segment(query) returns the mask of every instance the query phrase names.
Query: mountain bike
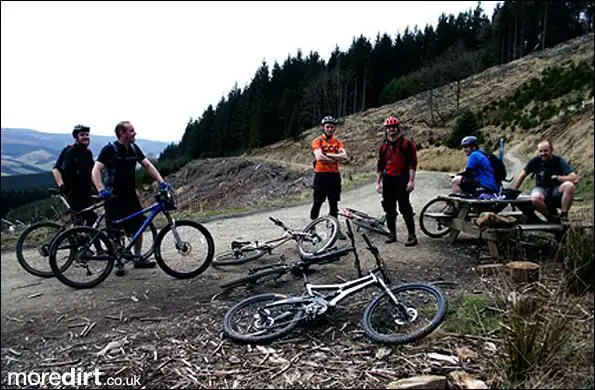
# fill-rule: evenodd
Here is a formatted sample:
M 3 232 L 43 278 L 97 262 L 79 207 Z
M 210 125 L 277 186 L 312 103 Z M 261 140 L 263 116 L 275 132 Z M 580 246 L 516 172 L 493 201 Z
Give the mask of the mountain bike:
M 424 283 L 414 283 L 391 286 L 391 279 L 388 269 L 377 248 L 371 242 L 366 233 L 362 233 L 368 249 L 375 256 L 376 266 L 364 276 L 359 271 L 358 278 L 344 283 L 316 285 L 309 282 L 307 273 L 304 273 L 305 292 L 300 296 L 290 296 L 273 293 L 259 294 L 240 301 L 227 311 L 222 322 L 224 334 L 233 341 L 240 343 L 268 343 L 289 333 L 301 323 L 314 319 L 330 311 L 343 299 L 372 285 L 376 286 L 381 290 L 381 294 L 372 299 L 366 307 L 363 316 L 363 324 L 365 335 L 373 341 L 389 344 L 404 344 L 421 339 L 436 329 L 445 318 L 447 307 L 447 300 L 442 290 L 433 285 Z
M 391 234 L 386 225 L 386 215 L 379 218 L 374 217 L 363 211 L 352 208 L 340 208 L 338 214 L 352 221 L 359 228 L 361 228 L 387 236 Z
M 158 214 L 163 214 L 168 222 L 158 233 L 154 242 L 154 253 L 157 263 L 164 272 L 171 276 L 182 279 L 195 277 L 205 271 L 213 259 L 215 247 L 213 239 L 209 231 L 202 224 L 189 220 L 175 220 L 169 212 L 176 209 L 174 197 L 171 190 L 161 190 L 155 196 L 156 203 L 120 220 L 110 221 L 109 227 L 96 228 L 83 226 L 70 228 L 58 235 L 51 246 L 49 260 L 52 271 L 61 282 L 71 287 L 81 289 L 94 287 L 104 281 L 110 274 L 115 264 L 121 269 L 128 261 L 138 261 L 140 257 L 132 254 L 131 250 L 139 238 Z M 126 245 L 125 239 L 126 234 L 123 228 L 123 224 L 134 217 L 150 213 L 145 219 L 142 225 Z M 181 255 L 182 260 L 193 260 L 189 269 L 179 270 L 173 268 L 170 259 L 176 253 Z M 85 276 L 93 277 L 90 281 L 82 282 L 72 278 L 80 269 Z M 101 247 L 106 249 L 106 253 L 94 253 L 91 247 L 100 242 Z
M 55 276 L 49 265 L 49 250 L 55 238 L 61 233 L 71 227 L 85 225 L 82 217 L 85 212 L 98 209 L 104 206 L 105 201 L 99 201 L 98 197 L 94 195 L 91 197 L 97 202 L 90 206 L 79 211 L 73 210 L 67 200 L 57 188 L 49 188 L 48 192 L 65 206 L 66 210 L 62 216 L 62 220 L 55 221 L 43 221 L 35 223 L 27 227 L 20 235 L 17 241 L 16 248 L 16 252 L 17 260 L 24 270 L 33 275 L 44 278 L 49 278 Z M 152 222 L 149 226 L 149 230 L 151 237 L 150 243 L 145 247 L 142 256 L 145 260 L 152 256 L 154 249 L 153 245 L 157 230 Z M 103 210 L 91 227 L 96 228 L 102 223 L 105 214 Z
M 272 216 L 268 218 L 276 225 L 282 228 L 285 232 L 282 236 L 260 243 L 257 241 L 233 241 L 231 244 L 231 250 L 223 253 L 216 257 L 213 261 L 213 266 L 223 266 L 243 264 L 250 261 L 255 260 L 267 254 L 271 254 L 274 249 L 291 240 L 296 241 L 298 253 L 301 257 L 314 255 L 331 247 L 335 242 L 337 238 L 339 228 L 339 224 L 337 220 L 330 216 L 323 216 L 311 221 L 302 231 L 297 231 L 289 228 L 280 220 Z
M 346 221 L 347 227 L 347 234 L 351 241 L 351 246 L 341 247 L 332 247 L 308 256 L 302 256 L 299 261 L 290 262 L 286 262 L 284 256 L 280 262 L 264 266 L 251 268 L 248 275 L 226 282 L 220 285 L 221 289 L 228 290 L 242 286 L 250 288 L 271 281 L 278 286 L 283 276 L 290 273 L 293 277 L 300 277 L 305 273 L 311 273 L 310 267 L 313 265 L 319 265 L 328 264 L 339 260 L 344 256 L 353 252 L 357 260 L 357 252 L 355 246 L 353 234 L 349 221 Z M 356 268 L 360 262 L 356 261 Z

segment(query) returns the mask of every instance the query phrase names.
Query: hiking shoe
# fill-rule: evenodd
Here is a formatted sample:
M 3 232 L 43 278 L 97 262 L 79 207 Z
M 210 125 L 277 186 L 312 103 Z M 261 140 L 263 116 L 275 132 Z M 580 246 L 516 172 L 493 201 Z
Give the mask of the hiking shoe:
M 397 239 L 396 234 L 392 234 L 390 235 L 389 235 L 387 240 L 385 240 L 385 243 L 392 243 L 397 241 Z
M 409 235 L 408 238 L 407 243 L 406 241 L 405 246 L 409 247 L 417 245 L 417 239 L 415 235 Z
M 148 259 L 144 259 L 139 256 L 138 258 L 134 260 L 134 268 L 140 268 L 142 269 L 153 268 L 156 266 L 156 262 L 147 260 Z
M 115 273 L 116 276 L 124 276 L 126 272 L 124 268 L 124 264 L 118 261 L 115 265 L 116 270 Z
M 567 223 L 568 221 L 568 212 L 561 212 L 559 215 L 559 223 Z

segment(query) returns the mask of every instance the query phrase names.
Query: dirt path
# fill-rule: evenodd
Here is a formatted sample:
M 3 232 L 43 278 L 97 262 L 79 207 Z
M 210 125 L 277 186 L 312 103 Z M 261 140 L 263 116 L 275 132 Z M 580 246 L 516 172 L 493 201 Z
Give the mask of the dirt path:
M 1 265 L 2 370 L 33 369 L 43 359 L 71 359 L 74 355 L 79 363 L 91 367 L 97 367 L 95 352 L 108 342 L 131 333 L 157 348 L 165 348 L 162 340 L 156 335 L 165 332 L 175 337 L 201 337 L 201 343 L 221 344 L 221 320 L 226 310 L 235 302 L 252 293 L 245 291 L 235 292 L 230 296 L 211 302 L 211 297 L 220 291 L 218 286 L 223 280 L 245 274 L 246 270 L 240 266 L 226 270 L 211 268 L 193 280 L 178 280 L 168 276 L 158 268 L 151 270 L 128 269 L 126 277 L 116 277 L 113 273 L 100 285 L 90 290 L 74 290 L 54 279 L 39 279 L 24 272 L 17 263 L 14 252 L 3 253 Z M 418 230 L 419 246 L 411 248 L 403 247 L 406 231 L 402 218 L 398 218 L 399 243 L 385 245 L 383 236 L 371 236 L 396 277 L 396 282 L 427 281 L 448 281 L 446 292 L 452 286 L 470 286 L 478 280 L 473 270 L 481 247 L 476 241 L 462 239 L 459 243 L 449 244 L 444 240 L 434 240 L 426 237 Z M 209 221 L 204 224 L 211 231 L 218 252 L 225 250 L 233 239 L 250 240 L 278 237 L 283 231 L 267 220 L 270 214 L 282 220 L 289 226 L 299 228 L 308 224 L 310 203 L 275 211 Z M 414 209 L 418 214 L 424 204 L 435 195 L 450 192 L 449 175 L 444 173 L 419 172 L 412 198 Z M 340 206 L 361 209 L 373 215 L 382 215 L 379 195 L 371 183 L 343 193 Z M 336 280 L 336 274 L 346 279 L 355 277 L 352 257 L 348 257 L 340 262 L 324 267 L 313 277 L 313 281 Z M 355 310 L 346 310 L 347 322 L 355 329 L 360 329 L 362 302 Z M 360 236 L 356 242 L 364 267 L 371 266 L 373 259 L 365 249 Z M 296 254 L 294 244 L 288 243 L 278 249 L 290 258 Z M 81 336 L 83 328 L 70 328 L 78 323 L 94 324 L 91 332 Z M 299 291 L 301 283 L 297 282 L 285 286 L 284 291 Z M 182 323 L 193 328 L 181 331 L 185 336 L 175 333 Z M 213 347 L 203 355 L 209 362 Z M 230 365 L 225 356 L 222 361 L 220 367 Z M 24 355 L 14 356 L 9 348 Z M 328 210 L 325 203 L 322 214 Z M 229 386 L 221 381 L 219 386 Z

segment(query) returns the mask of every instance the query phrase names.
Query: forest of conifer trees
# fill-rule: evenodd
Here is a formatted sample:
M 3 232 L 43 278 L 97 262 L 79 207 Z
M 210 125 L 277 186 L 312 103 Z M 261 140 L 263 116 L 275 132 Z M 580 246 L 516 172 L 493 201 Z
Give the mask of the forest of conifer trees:
M 394 102 L 425 90 L 456 81 L 494 65 L 509 62 L 536 51 L 544 49 L 593 30 L 593 1 L 515 1 L 507 0 L 498 4 L 491 17 L 486 16 L 479 1 L 475 8 L 455 15 L 441 14 L 435 27 L 428 25 L 421 29 L 408 27 L 402 32 L 379 34 L 373 42 L 362 36 L 354 38 L 348 52 L 342 52 L 336 47 L 326 62 L 316 51 L 305 56 L 300 50 L 294 57 L 288 57 L 282 64 L 262 62 L 248 85 L 243 88 L 236 86 L 214 107 L 210 104 L 200 117 L 189 121 L 180 142 L 168 146 L 160 156 L 159 167 L 167 172 L 178 168 L 189 159 L 235 155 L 285 139 L 298 137 L 303 130 L 313 127 L 323 115 L 332 115 L 339 118 L 374 107 Z

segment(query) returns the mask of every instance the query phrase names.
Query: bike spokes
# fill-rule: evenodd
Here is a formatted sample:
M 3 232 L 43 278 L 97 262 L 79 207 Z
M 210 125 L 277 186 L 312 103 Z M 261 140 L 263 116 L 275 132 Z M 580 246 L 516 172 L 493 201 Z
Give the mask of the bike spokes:
M 58 269 L 59 267 L 61 277 L 69 281 L 75 285 L 86 285 L 103 276 L 111 268 L 109 262 L 110 254 L 102 248 L 108 248 L 108 244 L 105 237 L 96 233 L 87 231 L 79 231 L 72 234 L 64 236 L 57 240 L 55 244 L 55 262 Z
M 276 294 L 264 294 L 246 299 L 235 306 L 227 313 L 224 319 L 224 331 L 228 336 L 237 341 L 261 342 L 266 341 L 270 341 L 279 337 L 293 329 L 301 318 L 302 313 L 301 304 L 297 303 L 284 303 L 276 304 L 286 298 Z
M 338 225 L 336 221 L 325 219 L 320 219 L 318 222 L 312 223 L 304 233 L 305 233 L 300 240 L 300 247 L 305 254 L 314 254 L 329 247 L 336 239 L 338 231 Z
M 441 292 L 433 286 L 420 284 L 413 284 L 394 287 L 374 300 L 365 311 L 364 318 L 364 325 L 367 335 L 376 341 L 392 343 L 403 343 L 420 339 L 437 327 L 443 319 L 446 311 L 446 301 Z

